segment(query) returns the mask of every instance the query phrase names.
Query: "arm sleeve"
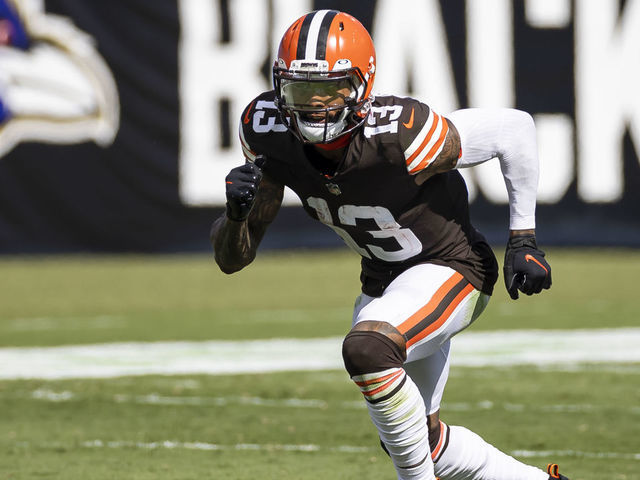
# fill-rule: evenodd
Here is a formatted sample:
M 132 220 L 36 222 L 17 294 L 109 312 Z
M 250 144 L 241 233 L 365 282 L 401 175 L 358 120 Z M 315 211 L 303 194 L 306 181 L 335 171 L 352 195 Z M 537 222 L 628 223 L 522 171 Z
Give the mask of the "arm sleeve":
M 458 161 L 456 168 L 463 168 L 477 165 L 493 158 L 498 158 L 508 194 L 510 210 L 510 229 L 514 230 L 535 228 L 535 210 L 539 170 L 535 124 L 531 115 L 523 111 L 512 109 L 487 109 L 479 108 L 454 111 L 448 117 L 456 127 L 460 135 L 462 154 Z

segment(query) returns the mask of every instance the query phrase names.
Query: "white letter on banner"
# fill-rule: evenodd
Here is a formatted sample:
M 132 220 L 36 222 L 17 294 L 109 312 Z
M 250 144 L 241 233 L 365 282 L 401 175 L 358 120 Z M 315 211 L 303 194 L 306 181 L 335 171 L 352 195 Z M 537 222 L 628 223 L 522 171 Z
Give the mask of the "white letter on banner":
M 512 9 L 510 0 L 468 0 L 466 6 L 467 36 L 467 54 L 469 103 L 471 107 L 512 107 L 514 103 L 513 34 Z M 464 172 L 468 185 L 472 185 L 474 180 L 478 187 L 492 203 L 508 203 L 508 197 L 499 162 L 493 159 Z M 475 193 L 475 189 L 469 187 L 470 196 Z
M 538 203 L 554 204 L 560 201 L 565 195 L 575 176 L 573 139 L 574 135 L 574 124 L 570 116 L 563 114 L 535 114 L 534 118 L 537 133 L 539 156 L 539 184 L 537 198 Z
M 411 95 L 425 102 L 437 111 L 443 114 L 458 108 L 459 103 L 456 93 L 446 35 L 439 4 L 437 0 L 378 0 L 372 34 L 377 50 L 377 67 L 374 91 L 404 95 Z M 413 88 L 412 92 L 407 92 L 410 77 Z
M 238 122 L 242 109 L 258 94 L 271 88 L 271 84 L 263 78 L 260 71 L 268 52 L 269 59 L 275 58 L 277 45 L 285 29 L 298 17 L 311 9 L 311 1 L 289 2 L 278 0 L 273 2 L 273 25 L 279 30 L 270 35 L 268 3 L 261 0 L 235 0 L 229 3 L 230 43 L 220 43 L 222 21 L 217 3 L 209 0 L 178 0 L 181 32 L 179 46 L 179 94 L 181 109 L 180 126 L 179 179 L 180 197 L 185 204 L 194 206 L 221 205 L 225 203 L 224 178 L 230 169 L 242 163 L 243 158 L 237 135 Z M 232 148 L 222 148 L 219 103 L 226 98 L 230 104 L 230 124 Z M 271 40 L 272 45 L 266 45 L 267 39 Z
M 571 20 L 571 4 L 570 0 L 525 0 L 525 15 L 527 23 L 534 28 L 544 28 L 548 29 L 557 28 L 566 28 L 569 24 Z
M 636 150 L 640 150 L 640 96 L 637 91 L 640 79 L 640 0 L 627 0 L 623 12 L 619 13 L 619 0 L 602 0 L 595 2 L 575 2 L 576 84 L 576 114 L 578 138 L 578 195 L 587 202 L 614 202 L 623 195 L 623 155 L 622 142 L 625 131 L 628 127 L 635 144 Z
M 539 203 L 553 204 L 561 200 L 565 195 L 575 176 L 574 145 L 574 123 L 569 115 L 557 113 L 534 114 L 537 131 L 540 164 L 538 193 L 537 198 Z M 525 7 L 525 18 L 528 24 L 535 28 L 545 29 L 566 28 L 571 19 L 571 2 L 567 0 L 526 0 Z M 552 76 L 556 72 L 549 72 Z
M 515 107 L 515 102 L 512 3 L 508 0 L 469 0 L 467 4 L 469 87 L 469 104 L 475 107 Z M 573 137 L 573 126 L 569 117 L 562 114 L 535 115 L 538 136 L 540 171 L 540 184 L 538 190 L 538 200 L 542 203 L 552 203 L 562 199 L 574 176 Z M 468 181 L 475 178 L 479 187 L 488 199 L 495 203 L 508 203 L 508 197 L 498 161 L 490 161 L 466 171 Z M 536 27 L 556 27 L 566 20 L 568 8 L 566 2 L 558 1 L 555 9 L 545 9 L 547 0 L 527 0 L 526 19 Z M 532 18 L 533 13 L 545 10 L 546 16 L 538 15 Z

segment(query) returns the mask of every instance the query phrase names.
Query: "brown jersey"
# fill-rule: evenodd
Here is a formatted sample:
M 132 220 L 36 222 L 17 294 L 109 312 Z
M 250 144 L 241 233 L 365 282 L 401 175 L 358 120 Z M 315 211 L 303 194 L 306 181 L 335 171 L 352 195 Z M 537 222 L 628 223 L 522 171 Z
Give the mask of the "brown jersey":
M 362 291 L 368 295 L 379 296 L 394 278 L 409 267 L 422 263 L 431 263 L 450 267 L 461 273 L 476 288 L 490 295 L 497 277 L 497 262 L 485 239 L 470 223 L 467 190 L 462 176 L 455 170 L 433 176 L 421 185 L 416 183 L 414 174 L 422 170 L 439 151 L 446 135 L 447 122 L 426 105 L 412 98 L 381 96 L 375 98 L 366 121 L 353 135 L 341 162 L 330 177 L 315 167 L 313 148 L 305 146 L 291 134 L 281 120 L 274 104 L 274 91 L 259 95 L 243 112 L 240 127 L 240 136 L 245 156 L 251 161 L 258 153 L 266 156 L 265 174 L 292 189 L 299 197 L 308 214 L 330 227 L 353 249 L 362 256 Z

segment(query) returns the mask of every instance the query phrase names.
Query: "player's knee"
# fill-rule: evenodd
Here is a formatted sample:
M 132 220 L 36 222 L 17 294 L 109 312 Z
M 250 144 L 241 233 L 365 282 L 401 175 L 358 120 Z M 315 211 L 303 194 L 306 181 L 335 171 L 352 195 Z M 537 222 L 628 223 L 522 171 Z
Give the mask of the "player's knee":
M 406 359 L 405 349 L 384 334 L 375 331 L 361 330 L 352 330 L 344 339 L 342 351 L 345 367 L 351 377 L 368 373 L 372 373 L 392 368 L 401 367 Z

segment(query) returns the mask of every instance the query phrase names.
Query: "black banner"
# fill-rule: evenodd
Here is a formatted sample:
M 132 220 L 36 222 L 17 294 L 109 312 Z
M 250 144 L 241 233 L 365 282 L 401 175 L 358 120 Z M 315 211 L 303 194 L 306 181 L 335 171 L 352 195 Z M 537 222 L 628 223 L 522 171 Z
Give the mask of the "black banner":
M 532 113 L 538 126 L 541 155 L 541 196 L 537 214 L 539 242 L 549 245 L 640 245 L 640 166 L 636 150 L 640 139 L 640 103 L 634 90 L 640 77 L 640 9 L 635 1 L 560 2 L 545 11 L 548 2 L 496 0 L 481 2 L 447 0 L 421 2 L 240 0 L 121 0 L 103 1 L 47 0 L 43 11 L 38 1 L 0 0 L 0 252 L 171 252 L 207 250 L 210 222 L 223 211 L 224 172 L 242 160 L 236 135 L 238 115 L 247 100 L 270 87 L 270 68 L 282 30 L 307 9 L 338 8 L 359 18 L 372 33 L 378 53 L 377 88 L 393 88 L 393 93 L 412 94 L 443 111 L 479 105 L 516 107 Z M 504 186 L 495 170 L 468 174 L 474 224 L 496 244 L 504 243 L 509 219 Z M 263 248 L 340 245 L 333 231 L 308 219 L 293 199 L 284 207 L 265 238 Z

